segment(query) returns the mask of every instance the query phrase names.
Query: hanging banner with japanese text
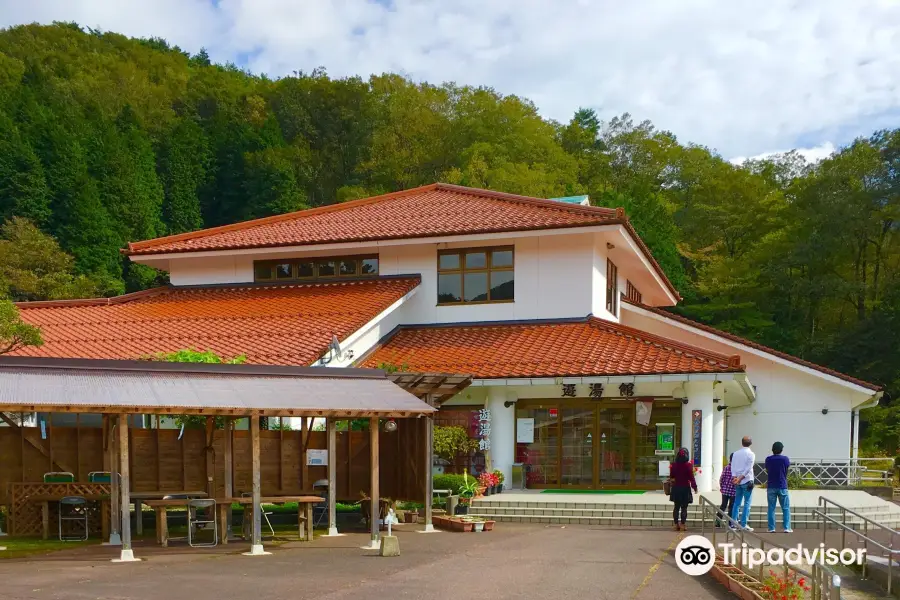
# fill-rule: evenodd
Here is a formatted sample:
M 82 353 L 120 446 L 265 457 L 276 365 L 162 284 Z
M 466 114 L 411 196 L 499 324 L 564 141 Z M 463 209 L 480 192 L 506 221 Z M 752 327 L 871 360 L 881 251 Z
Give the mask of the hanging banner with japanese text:
M 700 465 L 701 458 L 702 420 L 702 410 L 696 409 L 692 411 L 692 457 L 694 465 Z

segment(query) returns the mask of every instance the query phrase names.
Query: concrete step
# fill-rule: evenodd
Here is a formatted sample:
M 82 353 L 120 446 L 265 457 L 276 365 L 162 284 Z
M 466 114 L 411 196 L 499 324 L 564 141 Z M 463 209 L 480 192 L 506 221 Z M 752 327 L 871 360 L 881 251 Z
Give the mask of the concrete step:
M 557 502 L 535 502 L 513 501 L 506 502 L 498 500 L 482 499 L 477 499 L 473 502 L 473 506 L 497 508 L 535 509 L 546 510 L 610 510 L 614 511 L 633 510 L 648 510 L 659 509 L 672 506 L 671 502 L 664 500 L 653 503 L 595 503 Z M 892 503 L 885 503 L 856 507 L 852 508 L 855 512 L 865 515 L 872 513 L 880 514 L 891 513 L 900 515 L 900 506 Z M 791 511 L 810 511 L 817 510 L 818 506 L 799 506 L 795 504 L 791 507 Z M 759 512 L 764 513 L 768 510 L 766 506 L 755 505 L 751 507 L 751 512 Z M 840 511 L 830 507 L 826 514 L 833 515 L 839 515 Z M 700 505 L 696 502 L 690 506 L 695 509 Z
M 503 522 L 535 523 L 554 524 L 575 524 L 605 526 L 626 526 L 645 527 L 670 526 L 672 522 L 672 514 L 671 510 L 666 513 L 655 513 L 650 516 L 625 515 L 621 516 L 603 515 L 595 515 L 574 517 L 570 516 L 557 516 L 530 514 L 512 514 L 506 513 L 500 514 L 489 511 L 472 509 L 469 514 Z M 792 528 L 797 529 L 818 529 L 821 521 L 799 517 L 792 516 Z M 749 525 L 759 531 L 765 531 L 767 526 L 765 516 L 751 516 L 748 520 Z M 688 514 L 688 524 L 695 528 L 701 525 L 700 513 L 694 512 Z M 896 528 L 900 528 L 900 519 L 881 521 L 885 525 Z M 856 523 L 857 528 L 861 528 L 861 523 Z M 776 520 L 780 522 L 780 514 Z M 707 524 L 711 523 L 708 518 Z
M 487 506 L 475 503 L 471 510 L 500 514 L 542 516 L 579 517 L 599 516 L 648 518 L 658 514 L 671 514 L 674 505 L 664 506 L 660 505 L 644 506 L 635 509 L 627 508 L 594 508 L 590 509 L 570 508 L 537 508 L 523 507 Z M 900 512 L 882 510 L 859 513 L 870 519 L 878 521 L 883 519 L 892 520 L 900 520 Z M 815 518 L 814 509 L 801 507 L 791 509 L 792 516 Z M 764 509 L 754 509 L 748 514 L 752 517 L 765 517 L 768 512 Z M 695 505 L 691 505 L 687 511 L 691 514 L 695 513 L 699 515 L 700 509 Z M 848 514 L 847 521 L 862 522 L 859 518 Z M 776 508 L 776 513 L 780 514 L 780 510 Z

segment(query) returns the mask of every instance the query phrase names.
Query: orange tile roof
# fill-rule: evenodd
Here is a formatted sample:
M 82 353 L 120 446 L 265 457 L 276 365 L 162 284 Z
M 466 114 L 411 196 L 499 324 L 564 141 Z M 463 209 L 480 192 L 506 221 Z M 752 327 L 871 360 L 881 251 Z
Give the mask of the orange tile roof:
M 581 227 L 605 224 L 619 224 L 625 228 L 675 298 L 680 296 L 635 230 L 622 209 L 585 206 L 442 183 L 434 184 L 363 199 L 129 244 L 126 252 L 131 256 L 223 250 L 293 246 L 490 233 Z
M 406 366 L 410 371 L 425 372 L 460 373 L 482 378 L 630 375 L 726 372 L 739 372 L 743 370 L 739 356 L 728 356 L 714 353 L 590 316 L 587 320 L 547 322 L 410 327 L 402 327 L 360 361 L 360 366 L 375 367 L 383 363 Z
M 715 335 L 720 337 L 772 355 L 797 364 L 875 391 L 883 390 L 882 386 L 867 382 L 828 368 L 771 348 L 745 338 L 714 328 L 710 326 L 667 311 L 659 308 L 649 306 L 623 298 L 623 302 L 633 305 L 663 317 Z
M 342 341 L 419 284 L 417 276 L 346 282 L 282 285 L 244 285 L 189 288 L 160 288 L 108 299 L 18 303 L 23 320 L 41 327 L 45 345 L 18 350 L 17 355 L 71 358 L 135 359 L 149 353 L 174 351 L 185 348 L 208 349 L 226 357 L 246 354 L 249 363 L 280 365 L 310 365 L 325 352 L 334 334 Z
M 129 244 L 128 254 L 143 255 L 178 252 L 287 246 L 501 232 L 584 226 L 624 221 L 624 213 L 620 210 L 596 207 L 589 207 L 446 184 L 437 183 L 404 191 L 208 229 Z

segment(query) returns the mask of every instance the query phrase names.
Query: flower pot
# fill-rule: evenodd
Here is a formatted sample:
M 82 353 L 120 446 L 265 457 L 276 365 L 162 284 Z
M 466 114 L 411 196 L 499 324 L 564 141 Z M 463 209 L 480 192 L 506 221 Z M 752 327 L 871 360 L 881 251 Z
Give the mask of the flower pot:
M 468 504 L 460 504 L 455 507 L 455 514 L 458 515 L 467 515 L 469 507 Z
M 473 523 L 475 532 L 483 532 L 485 523 L 482 521 L 478 521 Z
M 484 491 L 484 496 L 488 496 L 492 495 L 493 488 L 491 487 L 486 487 Z
M 491 520 L 488 520 L 484 522 L 484 531 L 492 531 L 495 521 Z
M 413 511 L 409 511 L 404 514 L 405 519 L 405 523 L 413 524 L 417 523 L 418 519 L 418 514 Z

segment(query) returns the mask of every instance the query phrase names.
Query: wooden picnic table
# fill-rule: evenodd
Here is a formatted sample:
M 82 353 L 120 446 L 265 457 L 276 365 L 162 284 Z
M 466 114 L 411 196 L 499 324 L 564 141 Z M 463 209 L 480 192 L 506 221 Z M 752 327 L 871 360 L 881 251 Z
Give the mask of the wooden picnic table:
M 136 534 L 141 535 L 143 531 L 142 506 L 144 500 L 160 500 L 167 496 L 186 496 L 190 498 L 205 498 L 209 495 L 203 491 L 176 491 L 157 490 L 153 491 L 130 492 L 130 497 L 134 504 L 136 517 Z
M 298 527 L 300 538 L 309 541 L 313 540 L 313 532 L 312 505 L 324 501 L 320 496 L 263 496 L 260 504 L 273 504 L 298 503 Z M 244 509 L 244 524 L 251 523 L 251 518 L 253 501 L 251 497 L 215 498 L 217 510 L 218 526 L 222 545 L 229 542 L 228 516 L 233 504 L 241 504 Z M 157 542 L 164 547 L 168 545 L 169 537 L 166 510 L 171 507 L 187 507 L 191 500 L 186 499 L 149 500 L 144 503 L 153 508 L 156 514 L 156 520 Z
M 50 509 L 50 504 L 54 502 L 60 502 L 63 498 L 75 495 L 77 494 L 36 494 L 28 497 L 27 502 L 40 503 L 42 512 L 42 539 L 46 540 L 49 539 L 50 519 L 49 520 Z M 79 496 L 90 502 L 99 502 L 101 506 L 101 535 L 103 539 L 107 539 L 109 535 L 109 502 L 110 498 L 108 494 L 80 494 Z

